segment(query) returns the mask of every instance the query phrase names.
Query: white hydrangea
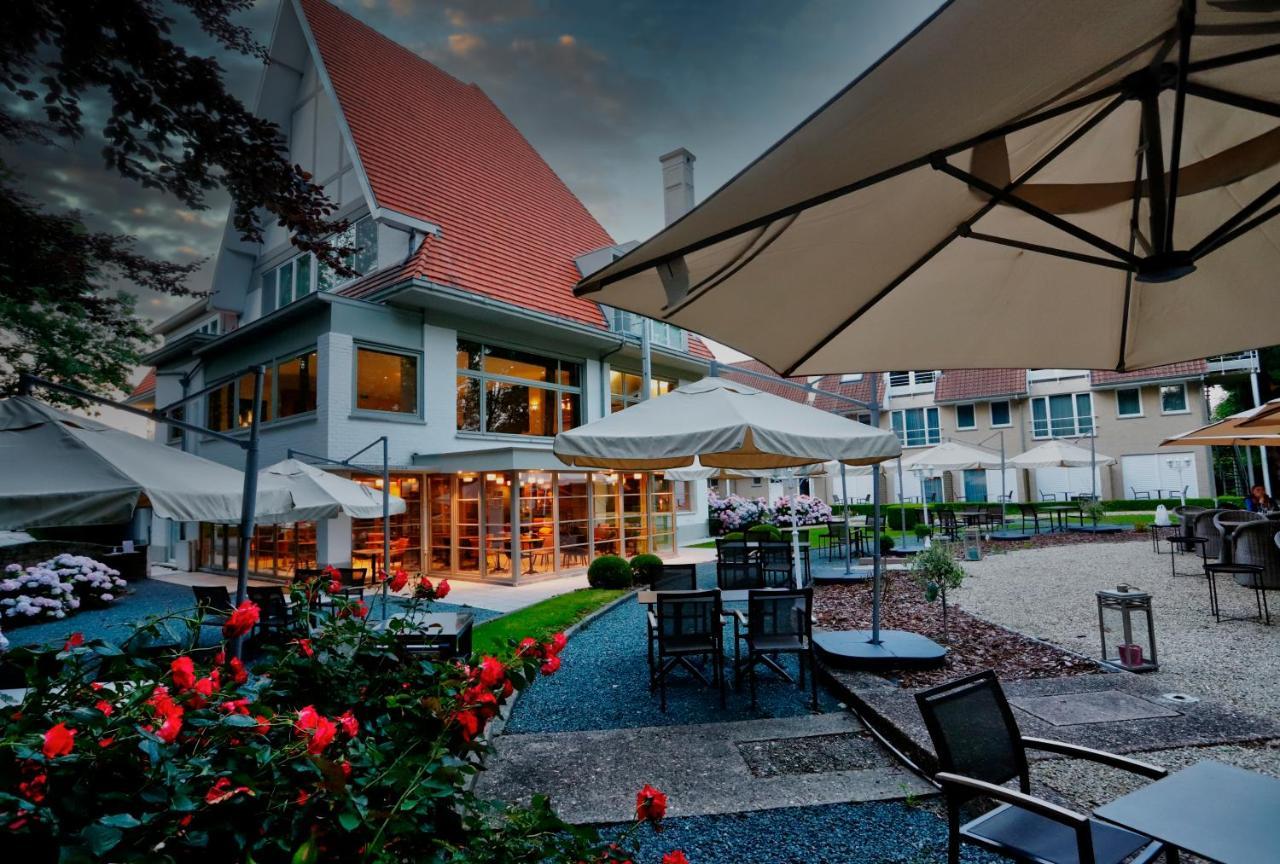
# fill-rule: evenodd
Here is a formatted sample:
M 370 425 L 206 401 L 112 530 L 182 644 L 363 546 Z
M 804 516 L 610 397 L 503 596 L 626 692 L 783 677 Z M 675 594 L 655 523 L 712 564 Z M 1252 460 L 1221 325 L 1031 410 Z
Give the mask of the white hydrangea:
M 3 571 L 7 578 L 0 579 L 0 608 L 6 618 L 28 620 L 60 620 L 81 607 L 84 598 L 103 603 L 113 603 L 128 585 L 119 572 L 89 557 L 61 554 L 50 560 L 25 567 L 18 564 L 5 565 Z

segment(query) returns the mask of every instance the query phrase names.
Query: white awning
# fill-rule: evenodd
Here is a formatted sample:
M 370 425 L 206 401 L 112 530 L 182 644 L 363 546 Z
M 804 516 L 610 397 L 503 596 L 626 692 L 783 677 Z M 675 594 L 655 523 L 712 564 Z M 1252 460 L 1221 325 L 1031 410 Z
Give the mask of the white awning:
M 285 487 L 292 497 L 293 508 L 286 513 L 260 518 L 258 522 L 275 522 L 280 523 L 326 519 L 342 514 L 361 519 L 381 518 L 384 514 L 382 491 L 361 483 L 327 472 L 322 469 L 295 459 L 287 459 L 259 471 L 261 482 Z M 406 512 L 406 502 L 392 494 L 389 498 L 389 515 L 398 515 Z

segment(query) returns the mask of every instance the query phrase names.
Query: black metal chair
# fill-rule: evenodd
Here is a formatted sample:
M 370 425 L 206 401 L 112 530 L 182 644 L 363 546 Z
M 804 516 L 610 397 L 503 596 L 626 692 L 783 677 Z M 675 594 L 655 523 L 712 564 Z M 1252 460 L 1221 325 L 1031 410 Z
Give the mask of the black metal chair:
M 938 532 L 953 541 L 958 539 L 962 530 L 958 520 L 954 511 L 947 509 L 942 509 L 936 512 Z
M 1017 861 L 1054 864 L 1146 864 L 1166 850 L 1163 844 L 1143 835 L 1099 821 L 1031 795 L 1027 748 L 1088 760 L 1155 780 L 1167 776 L 1165 769 L 1128 758 L 1062 742 L 1023 737 L 994 671 L 985 671 L 917 693 L 916 700 L 935 749 L 940 770 L 933 778 L 941 785 L 945 799 L 949 831 L 948 863 L 959 864 L 961 843 L 967 843 Z M 1001 802 L 997 807 L 961 825 L 961 806 L 982 797 Z M 1015 778 L 1019 781 L 1017 791 L 1001 785 Z M 1167 860 L 1176 860 L 1172 849 Z
M 723 666 L 724 662 L 723 639 L 723 612 L 720 593 L 717 589 L 700 592 L 656 595 L 655 611 L 649 612 L 649 631 L 651 635 L 649 647 L 650 689 L 660 689 L 660 709 L 665 713 L 667 702 L 667 678 L 675 669 L 683 667 L 704 684 L 711 686 L 711 682 L 692 660 L 697 657 L 709 657 L 723 707 L 725 700 Z
M 717 561 L 729 563 L 744 563 L 753 561 L 755 557 L 755 548 L 745 540 L 736 540 L 716 539 L 716 545 Z
M 763 541 L 759 545 L 760 578 L 764 588 L 786 588 L 794 585 L 793 549 L 789 542 L 777 541 Z
M 1025 503 L 1018 503 L 1022 531 L 1025 532 L 1027 522 L 1029 518 L 1033 525 L 1034 533 L 1040 534 L 1039 521 L 1039 512 L 1033 504 Z
M 1138 491 L 1135 487 L 1131 487 L 1132 496 L 1133 500 L 1151 500 L 1151 491 Z
M 826 521 L 827 532 L 824 536 L 824 547 L 828 560 L 832 560 L 837 552 L 843 556 L 851 539 L 848 523 L 843 521 Z
M 729 561 L 718 561 L 716 573 L 717 577 L 717 586 L 722 590 L 743 590 L 763 587 L 764 583 L 759 561 L 753 559 L 745 562 Z
M 1206 508 L 1195 505 L 1173 507 L 1173 512 L 1179 519 L 1180 534 L 1184 537 L 1194 537 L 1194 518 L 1200 513 L 1204 512 Z M 1192 547 L 1188 544 L 1184 544 L 1183 551 L 1192 551 Z
M 690 564 L 680 565 L 664 564 L 661 573 L 654 580 L 651 589 L 657 591 L 682 590 L 697 590 L 697 578 L 696 565 Z
M 195 600 L 197 612 L 202 626 L 215 626 L 221 628 L 233 610 L 230 593 L 226 587 L 220 586 L 192 585 L 192 589 Z
M 818 707 L 812 638 L 812 588 L 779 590 L 775 589 L 753 590 L 748 594 L 748 611 L 735 610 L 733 614 L 734 626 L 734 684 L 739 687 L 742 671 L 747 670 L 750 682 L 752 708 L 757 706 L 757 667 L 763 663 L 789 682 L 796 682 L 802 690 L 805 683 L 805 665 L 809 667 L 812 705 L 815 711 Z M 798 677 L 794 680 L 775 658 L 780 654 L 796 654 L 798 666 Z M 745 644 L 746 656 L 742 658 L 741 649 Z
M 1005 526 L 1005 515 L 1003 503 L 1002 504 L 989 505 L 985 507 L 984 527 L 988 530 L 1003 530 Z
M 256 629 L 256 635 L 261 638 L 270 635 L 280 636 L 289 632 L 292 622 L 290 606 L 282 588 L 274 586 L 259 587 L 251 586 L 247 588 L 247 598 L 259 606 L 259 619 Z
M 1232 536 L 1232 561 L 1231 565 L 1209 564 L 1206 568 L 1212 584 L 1216 616 L 1220 620 L 1220 610 L 1217 606 L 1216 576 L 1221 575 L 1231 575 L 1238 584 L 1254 591 L 1258 609 L 1259 619 L 1270 625 L 1269 608 L 1266 597 L 1267 591 L 1280 591 L 1280 523 L 1271 520 L 1261 519 L 1237 526 Z

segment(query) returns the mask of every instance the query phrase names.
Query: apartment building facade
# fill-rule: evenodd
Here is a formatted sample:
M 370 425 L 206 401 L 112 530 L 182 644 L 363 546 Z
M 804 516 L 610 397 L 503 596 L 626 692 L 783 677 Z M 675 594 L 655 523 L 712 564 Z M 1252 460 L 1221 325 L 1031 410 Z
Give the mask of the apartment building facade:
M 640 318 L 573 297 L 572 288 L 581 276 L 621 253 L 613 240 L 488 97 L 322 0 L 284 0 L 275 27 L 256 111 L 285 129 L 291 158 L 321 182 L 349 227 L 338 240 L 353 250 L 346 262 L 357 275 L 347 278 L 294 247 L 275 225 L 260 244 L 247 244 L 229 224 L 214 269 L 213 294 L 158 326 L 164 344 L 145 359 L 155 369 L 130 398 L 164 408 L 217 383 L 211 393 L 180 408 L 185 418 L 233 434 L 259 416 L 263 466 L 285 458 L 291 450 L 341 461 L 385 435 L 388 443 L 392 492 L 405 500 L 408 510 L 391 521 L 392 564 L 430 575 L 517 582 L 576 570 L 601 553 L 671 552 L 677 543 L 706 533 L 704 484 L 673 484 L 660 474 L 570 471 L 550 452 L 554 434 L 627 407 L 641 398 Z M 382 521 L 339 519 L 256 527 L 251 572 L 283 578 L 304 566 L 381 567 Z M 236 526 L 157 524 L 152 536 L 153 557 L 192 569 L 232 570 L 238 562 Z M 704 376 L 711 354 L 698 337 L 655 323 L 652 341 L 653 394 Z M 226 443 L 161 424 L 155 435 L 173 445 L 240 468 L 243 453 Z M 373 447 L 343 473 L 380 486 L 381 447 Z M 257 363 L 267 368 L 263 401 L 254 405 L 253 378 L 242 373 Z

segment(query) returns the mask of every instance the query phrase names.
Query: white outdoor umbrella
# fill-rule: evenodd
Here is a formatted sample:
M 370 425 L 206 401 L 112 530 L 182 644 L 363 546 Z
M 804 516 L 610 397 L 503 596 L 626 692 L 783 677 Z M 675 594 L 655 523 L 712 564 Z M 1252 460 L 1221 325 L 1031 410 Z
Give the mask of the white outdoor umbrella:
M 1114 465 L 1117 461 L 1111 456 L 1098 454 L 1091 449 L 1087 450 L 1062 440 L 1054 439 L 1008 459 L 1008 463 L 1018 468 L 1034 469 L 1038 468 L 1075 467 L 1092 467 L 1093 497 L 1097 498 L 1096 481 L 1096 467 Z M 1094 441 L 1090 438 L 1091 448 Z
M 241 519 L 243 476 L 241 471 L 49 406 L 30 397 L 18 396 L 0 401 L 0 529 L 122 523 L 128 521 L 144 497 L 156 516 L 187 522 L 238 523 Z M 284 486 L 261 484 L 255 506 L 263 521 L 292 509 L 292 498 Z
M 582 281 L 578 295 L 706 334 L 789 376 L 894 369 L 1037 367 L 1134 369 L 1280 343 L 1280 227 L 1272 220 L 1280 211 L 1280 10 L 1275 3 L 1215 0 L 1073 0 L 1069 2 L 948 2 L 899 45 L 723 187 L 660 233 Z
M 343 514 L 360 519 L 382 518 L 385 514 L 381 491 L 295 459 L 287 459 L 259 471 L 261 485 L 277 485 L 285 487 L 292 497 L 293 507 L 288 512 L 258 519 L 257 522 L 278 522 L 315 521 Z M 403 514 L 406 510 L 406 502 L 393 494 L 389 499 L 389 515 Z
M 664 472 L 665 478 L 675 481 L 691 481 L 713 479 L 735 480 L 740 479 L 789 479 L 795 477 L 808 477 L 821 476 L 827 473 L 826 463 L 801 466 L 785 469 L 743 469 L 715 468 L 702 465 L 698 459 L 692 464 L 686 467 L 669 469 Z
M 946 441 L 936 446 L 901 457 L 893 467 L 916 472 L 919 474 L 944 472 L 955 470 L 1002 469 L 1004 464 L 1000 454 L 972 445 L 956 441 Z M 927 495 L 921 495 L 924 504 L 925 524 L 929 524 L 929 515 Z

